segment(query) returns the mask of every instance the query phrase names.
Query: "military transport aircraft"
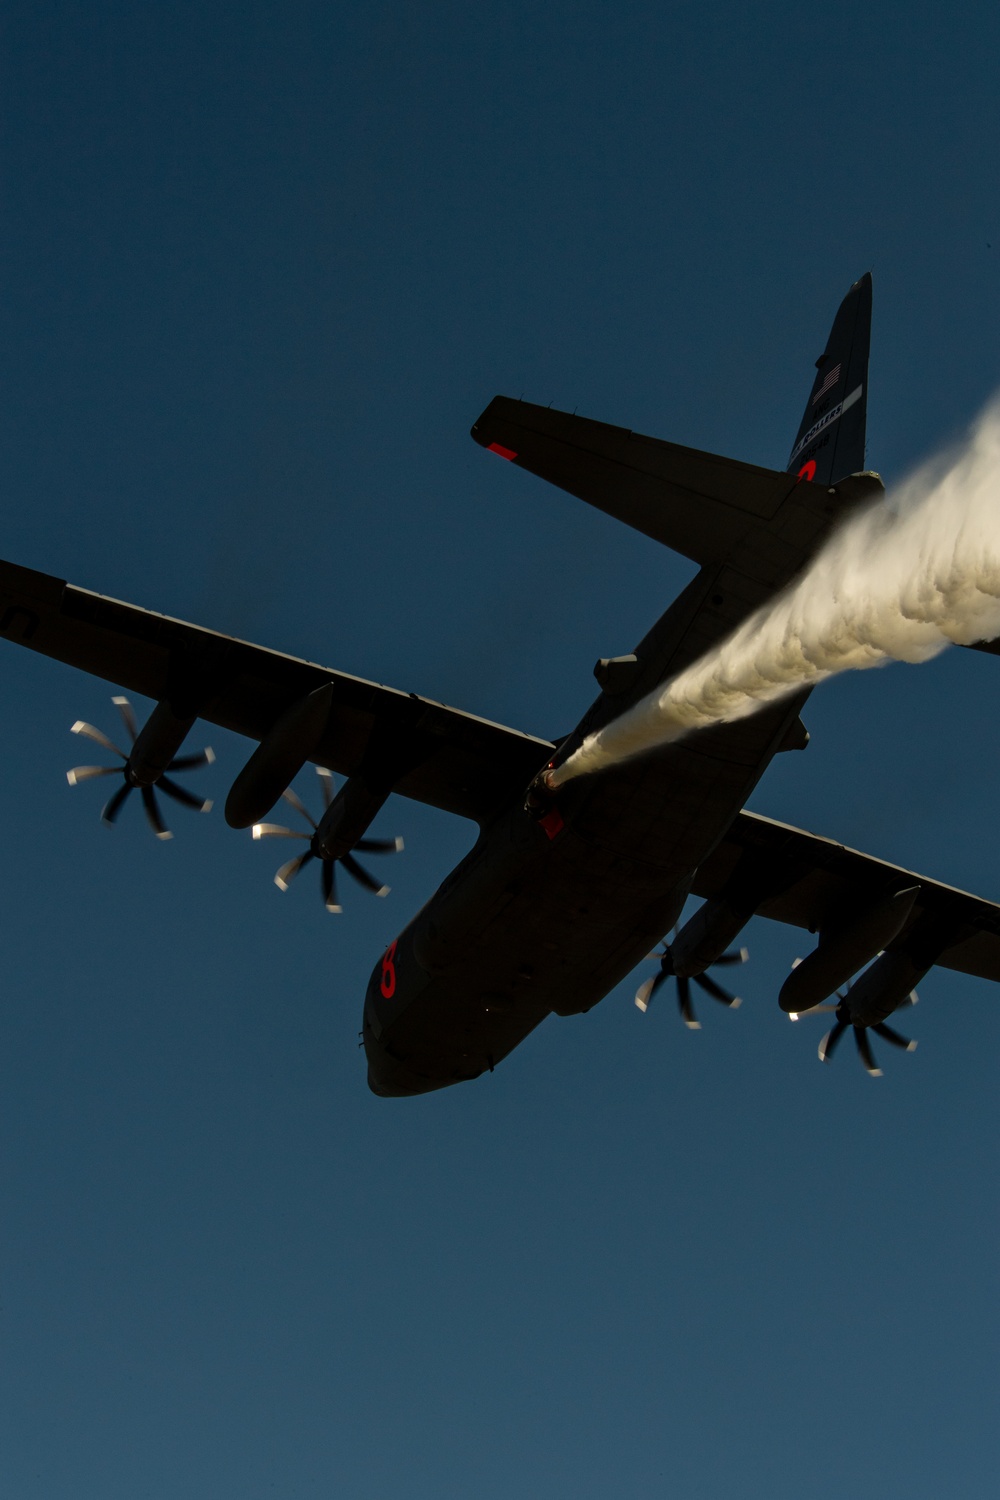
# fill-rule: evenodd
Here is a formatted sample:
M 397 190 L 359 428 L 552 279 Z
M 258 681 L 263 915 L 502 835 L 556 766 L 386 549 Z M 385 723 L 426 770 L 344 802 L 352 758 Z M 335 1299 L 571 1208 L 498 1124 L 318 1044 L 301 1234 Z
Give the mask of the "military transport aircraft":
M 282 887 L 310 860 L 318 861 L 325 906 L 338 911 L 335 866 L 376 892 L 382 888 L 354 855 L 385 853 L 394 842 L 367 837 L 370 825 L 393 791 L 478 822 L 475 846 L 376 963 L 364 1005 L 363 1034 L 372 1091 L 390 1097 L 431 1091 L 490 1071 L 546 1017 L 588 1011 L 628 974 L 674 925 L 691 893 L 704 903 L 668 943 L 636 999 L 643 1009 L 663 981 L 674 978 L 683 1019 L 694 1026 L 690 984 L 728 1004 L 734 998 L 708 974 L 755 912 L 820 934 L 816 948 L 788 977 L 778 999 L 789 1014 L 802 1014 L 835 996 L 835 1024 L 819 1047 L 826 1060 L 849 1028 L 868 1072 L 877 1074 L 868 1032 L 904 1048 L 912 1045 L 885 1023 L 933 964 L 1000 981 L 1000 906 L 743 809 L 774 754 L 803 748 L 809 738 L 799 715 L 807 693 L 546 792 L 539 776 L 597 729 L 706 652 L 801 571 L 845 514 L 883 491 L 878 475 L 864 471 L 872 279 L 865 275 L 843 299 L 816 371 L 786 470 L 772 471 L 503 396 L 493 400 L 471 430 L 483 449 L 566 490 L 699 564 L 698 574 L 630 655 L 597 662 L 600 696 L 559 746 L 434 702 L 126 604 L 11 563 L 0 563 L 0 632 L 8 639 L 146 696 L 157 704 L 141 730 L 119 699 L 131 743 L 115 767 L 78 767 L 70 781 L 116 773 L 124 779 L 103 812 L 110 822 L 135 788 L 157 835 L 168 836 L 154 788 L 183 803 L 203 805 L 166 773 L 196 767 L 205 757 L 178 754 L 196 720 L 203 719 L 259 742 L 227 794 L 226 820 L 261 837 L 296 835 L 263 819 L 283 794 L 304 813 L 289 784 L 308 761 L 322 771 L 326 811 L 302 836 L 308 846 L 277 873 Z M 73 729 L 115 751 L 101 731 L 79 721 Z M 330 771 L 346 778 L 334 795 Z

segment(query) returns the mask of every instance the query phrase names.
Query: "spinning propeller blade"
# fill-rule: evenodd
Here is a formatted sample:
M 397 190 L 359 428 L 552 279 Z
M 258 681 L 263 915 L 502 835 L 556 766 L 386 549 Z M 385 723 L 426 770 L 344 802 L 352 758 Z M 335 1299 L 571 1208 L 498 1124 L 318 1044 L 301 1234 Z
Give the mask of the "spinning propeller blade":
M 664 948 L 649 955 L 650 959 L 660 960 L 660 971 L 641 984 L 635 995 L 635 1004 L 643 1012 L 647 1011 L 655 993 L 668 978 L 676 978 L 678 1004 L 684 1025 L 691 1030 L 701 1029 L 694 1011 L 691 996 L 692 981 L 712 998 L 732 1009 L 739 1007 L 742 1002 L 739 997 L 731 994 L 706 973 L 687 975 L 675 975 L 671 947 L 665 944 Z M 745 947 L 735 952 L 723 954 L 715 962 L 723 967 L 744 963 L 750 955 Z
M 899 1049 L 910 1052 L 916 1050 L 917 1043 L 904 1037 L 884 1021 L 862 1026 L 856 1023 L 850 1009 L 849 990 L 838 995 L 838 1006 L 822 1004 L 803 1012 L 791 1014 L 790 1019 L 794 1021 L 813 1015 L 834 1012 L 837 1017 L 835 1025 L 819 1042 L 818 1055 L 820 1062 L 829 1062 L 847 1029 L 853 1029 L 858 1054 L 867 1073 L 872 1077 L 884 1076 L 874 1057 L 869 1036 L 869 1030 Z M 912 992 L 899 1008 L 916 1004 L 916 992 Z
M 84 736 L 111 752 L 123 762 L 122 766 L 80 766 L 67 771 L 67 780 L 71 786 L 107 775 L 123 776 L 124 783 L 105 804 L 100 817 L 109 825 L 115 822 L 130 793 L 138 784 L 130 768 L 129 758 L 104 732 L 79 719 L 71 727 L 71 732 Z M 164 793 L 180 804 L 204 812 L 211 810 L 212 802 L 195 796 L 164 775 L 160 775 L 155 783 L 141 786 L 142 800 L 147 818 L 158 839 L 166 840 L 172 837 L 163 819 L 154 789 L 157 784 Z M 215 758 L 211 748 L 197 754 L 175 758 L 167 768 L 172 771 L 184 771 L 212 764 Z M 112 699 L 121 716 L 131 744 L 135 746 L 138 736 L 138 726 L 131 704 L 121 695 Z
M 307 840 L 310 846 L 306 853 L 282 866 L 275 876 L 275 884 L 286 891 L 292 878 L 308 861 L 315 858 L 320 861 L 321 891 L 325 908 L 330 913 L 340 913 L 342 909 L 337 897 L 335 865 L 339 862 L 350 877 L 369 892 L 381 896 L 388 895 L 389 887 L 378 882 L 355 858 L 351 850 L 333 859 L 325 854 L 320 839 L 320 826 L 295 791 L 290 787 L 282 794 L 285 801 L 297 811 L 309 825 L 311 832 L 302 832 L 271 823 L 258 823 L 253 826 L 252 835 L 255 840 L 271 837 Z M 378 839 L 360 838 L 354 847 L 363 852 L 377 855 L 402 851 L 403 839 Z M 334 802 L 334 786 L 332 773 L 326 767 L 316 767 L 320 782 L 325 813 Z

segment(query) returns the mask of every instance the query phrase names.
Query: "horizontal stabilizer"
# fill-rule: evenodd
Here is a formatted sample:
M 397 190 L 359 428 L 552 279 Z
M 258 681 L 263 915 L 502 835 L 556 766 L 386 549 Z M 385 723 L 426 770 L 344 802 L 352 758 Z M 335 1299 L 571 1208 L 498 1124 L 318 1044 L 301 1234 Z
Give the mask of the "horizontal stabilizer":
M 484 447 L 702 565 L 722 561 L 749 532 L 772 519 L 795 486 L 797 477 L 638 434 L 633 431 L 498 395 L 472 427 L 472 437 Z

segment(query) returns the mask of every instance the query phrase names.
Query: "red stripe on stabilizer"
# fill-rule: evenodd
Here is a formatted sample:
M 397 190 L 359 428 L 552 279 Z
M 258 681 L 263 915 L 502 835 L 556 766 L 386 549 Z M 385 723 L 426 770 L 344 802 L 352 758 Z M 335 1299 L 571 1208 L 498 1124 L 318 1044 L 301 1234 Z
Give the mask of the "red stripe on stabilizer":
M 550 840 L 554 839 L 562 830 L 564 826 L 564 822 L 557 808 L 553 807 L 540 821 L 541 826 Z
M 506 460 L 511 461 L 517 458 L 517 453 L 505 447 L 498 443 L 494 442 L 488 445 L 488 450 L 497 454 Z

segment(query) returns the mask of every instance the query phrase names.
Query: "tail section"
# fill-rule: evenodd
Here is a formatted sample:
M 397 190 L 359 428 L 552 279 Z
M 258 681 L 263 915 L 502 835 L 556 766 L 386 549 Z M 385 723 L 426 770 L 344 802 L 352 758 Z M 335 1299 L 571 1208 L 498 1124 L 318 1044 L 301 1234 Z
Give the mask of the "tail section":
M 868 272 L 852 286 L 837 312 L 824 352 L 816 362 L 817 372 L 787 466 L 788 473 L 831 486 L 850 474 L 864 470 L 868 371 L 872 299 L 872 277 Z

